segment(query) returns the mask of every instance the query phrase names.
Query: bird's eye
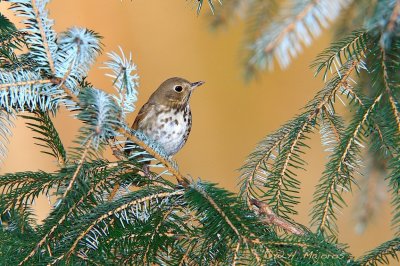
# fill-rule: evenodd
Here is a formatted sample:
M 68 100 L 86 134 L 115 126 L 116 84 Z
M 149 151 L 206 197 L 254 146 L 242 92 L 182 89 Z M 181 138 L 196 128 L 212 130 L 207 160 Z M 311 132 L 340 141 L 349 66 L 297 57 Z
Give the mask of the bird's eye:
M 183 90 L 182 86 L 178 86 L 180 85 L 176 86 L 175 86 L 174 90 L 179 93 L 183 91 Z

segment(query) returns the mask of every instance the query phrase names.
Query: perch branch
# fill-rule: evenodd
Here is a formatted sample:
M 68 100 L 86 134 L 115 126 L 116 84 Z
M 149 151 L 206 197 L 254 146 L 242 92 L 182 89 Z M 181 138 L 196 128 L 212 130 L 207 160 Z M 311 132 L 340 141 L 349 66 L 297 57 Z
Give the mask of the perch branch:
M 251 200 L 252 205 L 256 206 L 258 209 L 258 213 L 262 222 L 268 225 L 275 225 L 292 234 L 301 236 L 305 235 L 305 233 L 302 229 L 297 226 L 296 226 L 282 218 L 276 215 L 269 206 L 269 205 L 263 202 L 254 199 Z

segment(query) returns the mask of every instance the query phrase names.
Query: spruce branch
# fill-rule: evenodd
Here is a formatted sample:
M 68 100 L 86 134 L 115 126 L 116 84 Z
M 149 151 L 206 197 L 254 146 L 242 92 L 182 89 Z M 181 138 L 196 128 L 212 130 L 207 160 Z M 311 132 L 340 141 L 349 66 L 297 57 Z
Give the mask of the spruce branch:
M 159 199 L 177 196 L 182 195 L 184 192 L 181 190 L 174 191 L 170 191 L 164 192 L 156 191 L 153 193 L 140 198 L 133 197 L 132 200 L 128 201 L 120 206 L 116 205 L 116 208 L 106 213 L 101 215 L 96 219 L 86 226 L 84 231 L 83 231 L 77 235 L 68 251 L 63 255 L 54 260 L 52 264 L 54 264 L 62 259 L 68 260 L 77 247 L 79 243 L 94 227 L 103 221 L 116 213 L 136 205 L 141 204 L 147 201 L 154 199 Z
M 55 71 L 56 69 L 55 77 L 59 79 L 59 84 L 64 85 L 75 94 L 79 93 L 76 89 L 78 82 L 82 80 L 87 74 L 90 68 L 101 51 L 100 36 L 93 31 L 83 28 L 73 27 L 65 32 L 61 33 L 58 42 L 59 48 L 57 52 L 57 59 L 55 65 Z
M 2 14 L 0 14 L 0 31 L 1 33 L 8 32 L 13 32 L 17 30 L 15 25 L 5 16 Z
M 37 4 L 36 0 L 32 0 L 31 3 L 34 15 L 35 15 L 40 34 L 41 40 L 43 44 L 45 52 L 46 52 L 46 57 L 48 60 L 49 65 L 51 72 L 51 73 L 55 73 L 55 70 L 54 63 L 51 51 L 49 42 L 53 41 L 51 38 L 49 41 L 46 32 L 47 29 L 44 27 L 48 26 L 44 24 L 46 23 L 44 20 L 45 17 L 43 13 L 44 12 L 44 6 L 41 5 L 45 4 L 39 1 L 39 7 Z
M 329 232 L 333 235 L 337 234 L 335 222 L 336 217 L 334 213 L 334 207 L 341 207 L 345 203 L 340 195 L 343 190 L 345 191 L 350 189 L 350 185 L 353 181 L 352 174 L 356 169 L 356 158 L 358 151 L 358 147 L 362 147 L 360 140 L 360 136 L 362 133 L 363 127 L 381 99 L 384 93 L 380 93 L 375 98 L 371 104 L 365 107 L 349 126 L 340 144 L 336 147 L 334 152 L 331 156 L 330 161 L 327 165 L 318 187 L 314 195 L 314 202 L 315 204 L 312 213 L 312 224 L 317 226 L 317 231 L 323 234 Z
M 22 31 L 17 30 L 14 24 L 10 23 L 13 25 L 11 26 L 4 25 L 2 28 L 0 25 L 0 67 L 10 70 L 15 70 L 15 68 L 22 67 L 24 66 L 27 60 L 24 60 L 24 58 L 19 58 L 16 52 L 17 51 L 19 52 L 26 48 L 26 44 L 25 37 L 26 33 Z
M 159 232 L 160 228 L 167 219 L 172 213 L 174 210 L 174 208 L 172 206 L 170 209 L 165 212 L 159 222 L 154 229 L 150 236 L 150 238 L 147 246 L 146 246 L 143 258 L 143 262 L 144 264 L 149 263 L 148 258 L 149 253 L 150 251 L 151 245 L 156 235 L 160 233 Z M 133 260 L 132 259 L 129 255 L 124 261 L 124 264 L 126 264 Z
M 295 58 L 302 50 L 302 45 L 308 46 L 312 43 L 312 39 L 318 37 L 321 33 L 321 28 L 327 28 L 329 23 L 335 20 L 342 9 L 346 8 L 351 1 L 344 0 L 330 1 L 321 0 L 319 1 L 292 1 L 292 6 L 282 10 L 280 15 L 281 19 L 274 23 L 270 24 L 269 28 L 263 32 L 262 36 L 254 43 L 253 50 L 253 56 L 250 61 L 252 64 L 261 69 L 266 68 L 272 71 L 273 65 L 273 58 L 276 58 L 281 68 L 287 68 L 291 61 L 291 58 Z
M 11 87 L 15 87 L 28 85 L 43 84 L 50 84 L 51 82 L 51 80 L 47 79 L 45 80 L 32 80 L 17 82 L 10 83 L 6 83 L 0 84 L 0 89 L 3 89 L 1 90 Z
M 235 249 L 234 255 L 232 261 L 231 265 L 234 266 L 237 264 L 238 256 L 240 249 L 240 247 L 241 241 L 239 240 Z
M 41 76 L 34 72 L 22 69 L 10 72 L 0 72 L 0 77 L 1 81 L 0 88 L 0 107 L 8 112 L 28 110 L 32 111 L 38 108 L 43 111 L 55 110 L 60 102 L 63 102 L 63 91 L 54 86 L 51 80 L 42 78 Z
M 25 30 L 28 35 L 26 39 L 31 51 L 36 57 L 36 62 L 39 64 L 40 68 L 46 70 L 50 75 L 55 73 L 55 66 L 54 61 L 56 57 L 57 44 L 56 43 L 56 34 L 52 29 L 53 21 L 48 18 L 46 7 L 48 0 L 33 0 L 28 2 L 19 0 L 6 0 L 11 3 L 11 10 L 15 11 L 17 15 L 26 18 L 22 21 L 26 26 Z
M 12 209 L 19 209 L 23 206 L 32 203 L 40 194 L 49 195 L 50 189 L 60 185 L 63 179 L 63 176 L 59 176 L 39 171 L 41 172 L 23 172 L 11 174 L 7 174 L 0 176 L 0 184 L 2 188 L 1 194 L 3 195 L 1 199 L 2 214 L 3 214 Z
M 38 137 L 33 137 L 38 140 L 42 143 L 35 143 L 38 145 L 47 148 L 43 153 L 50 155 L 57 159 L 58 165 L 62 168 L 64 167 L 67 161 L 66 152 L 63 145 L 59 135 L 51 119 L 49 114 L 38 110 L 32 112 L 33 116 L 19 115 L 21 117 L 33 122 L 27 123 L 28 127 L 33 131 L 41 135 Z M 46 151 L 49 149 L 51 151 Z
M 263 186 L 263 185 L 268 177 L 268 172 L 264 171 L 262 167 L 267 167 L 268 161 L 275 158 L 274 154 L 278 149 L 284 139 L 286 139 L 292 127 L 290 122 L 285 125 L 281 127 L 278 131 L 267 136 L 266 139 L 259 143 L 254 152 L 250 154 L 248 159 L 246 160 L 246 164 L 240 169 L 242 173 L 241 176 L 242 182 L 240 192 L 241 195 L 245 200 L 249 209 L 251 206 L 251 198 L 259 198 L 262 196 L 256 190 L 259 186 Z M 263 190 L 260 190 L 261 194 L 264 194 Z
M 269 225 L 273 225 L 277 226 L 290 233 L 301 236 L 305 234 L 304 230 L 296 226 L 282 218 L 276 215 L 272 210 L 266 203 L 253 199 L 251 203 L 258 208 L 258 212 L 261 217 L 260 216 L 261 221 Z
M 259 194 L 252 191 L 259 191 L 263 192 L 262 197 L 266 197 L 268 203 L 277 215 L 287 219 L 287 213 L 294 213 L 293 206 L 297 203 L 296 196 L 292 194 L 298 190 L 298 182 L 294 177 L 296 174 L 289 168 L 301 168 L 304 163 L 300 156 L 300 147 L 307 147 L 304 143 L 307 134 L 318 125 L 316 122 L 319 114 L 323 111 L 330 115 L 335 113 L 332 106 L 335 96 L 340 92 L 350 88 L 351 78 L 351 74 L 365 68 L 364 63 L 360 58 L 351 58 L 346 64 L 342 66 L 338 72 L 306 107 L 306 111 L 290 122 L 281 129 L 269 137 L 257 147 L 256 152 L 250 155 L 245 166 L 242 167 L 242 178 L 244 178 L 241 193 L 251 200 Z M 273 150 L 277 148 L 279 144 L 279 154 L 273 155 Z M 264 187 L 269 187 L 266 191 Z M 274 159 L 270 162 L 270 158 Z
M 394 98 L 392 91 L 394 86 L 391 84 L 388 71 L 387 60 L 387 56 L 386 52 L 384 48 L 380 48 L 381 54 L 381 65 L 383 77 L 382 78 L 384 88 L 388 96 L 390 104 L 391 109 L 395 118 L 396 123 L 399 134 L 400 134 L 400 114 L 398 110 L 397 103 L 397 102 Z M 400 12 L 400 3 L 398 8 Z
M 6 156 L 7 150 L 6 142 L 7 144 L 9 140 L 8 138 L 12 135 L 10 128 L 14 125 L 12 120 L 14 117 L 13 113 L 9 113 L 4 110 L 0 110 L 0 163 L 2 163 L 2 162 Z
M 391 32 L 394 31 L 395 28 L 399 18 L 400 12 L 400 1 L 396 0 L 398 1 L 395 1 L 395 5 L 393 9 L 393 11 L 391 15 L 388 24 L 387 22 L 386 30 L 387 32 Z
M 77 164 L 77 167 L 70 180 L 64 192 L 62 197 L 65 198 L 72 189 L 72 188 L 81 169 L 85 161 L 87 156 L 88 156 L 88 152 L 92 143 L 93 139 L 91 138 L 90 138 L 84 147 L 82 155 L 80 159 Z
M 134 104 L 137 100 L 137 90 L 139 77 L 136 73 L 132 74 L 132 72 L 136 71 L 136 65 L 132 61 L 132 56 L 131 52 L 127 58 L 120 47 L 121 56 L 114 52 L 108 53 L 110 60 L 105 63 L 106 67 L 112 71 L 112 74 L 106 74 L 106 76 L 110 77 L 114 80 L 113 84 L 119 96 L 113 96 L 115 101 L 119 105 L 122 110 L 122 118 L 125 118 L 126 113 L 133 112 L 135 108 Z
M 400 238 L 395 238 L 393 239 L 388 241 L 380 245 L 367 253 L 361 257 L 356 261 L 358 265 L 363 265 L 367 266 L 372 265 L 378 265 L 378 263 L 385 264 L 389 264 L 388 256 L 389 257 L 390 256 L 398 261 L 398 257 L 397 253 L 399 252 L 400 248 Z
M 224 212 L 218 205 L 214 200 L 213 198 L 208 195 L 206 191 L 202 188 L 200 184 L 196 184 L 192 186 L 192 190 L 193 189 L 203 196 L 216 211 L 225 221 L 237 236 L 239 238 L 241 238 L 241 235 L 236 227 Z
M 103 166 L 101 163 L 97 168 L 96 171 L 101 172 L 105 176 L 97 182 L 93 182 L 96 183 L 78 199 L 74 199 L 74 203 L 70 206 L 67 207 L 67 211 L 59 217 L 55 219 L 51 217 L 52 213 L 47 219 L 48 220 L 54 219 L 55 221 L 54 225 L 47 229 L 45 234 L 43 236 L 37 243 L 33 250 L 18 264 L 22 265 L 25 263 L 37 253 L 40 247 L 45 244 L 58 228 L 63 225 L 64 221 L 69 217 L 75 212 L 76 212 L 78 207 L 83 204 L 85 200 L 89 199 L 91 197 L 100 190 L 104 189 L 107 184 L 116 179 L 115 175 L 119 173 L 124 171 L 126 166 L 123 164 L 117 162 Z M 63 197 L 59 200 L 63 200 L 57 205 L 66 204 L 67 203 L 61 202 L 66 200 L 68 187 L 65 191 Z M 78 172 L 78 169 L 81 169 L 83 164 L 79 164 L 75 170 L 74 175 Z M 51 255 L 51 250 L 49 246 L 48 251 Z M 56 209 L 56 214 L 61 211 Z M 73 177 L 71 180 L 75 178 Z
M 320 126 L 320 132 L 322 145 L 327 146 L 327 147 L 325 151 L 332 152 L 335 146 L 340 142 L 343 137 L 342 130 L 343 132 L 344 127 L 344 123 L 340 117 L 334 114 L 330 114 L 325 108 L 321 113 L 320 118 L 321 121 Z
M 368 41 L 368 37 L 367 33 L 363 30 L 359 30 L 352 32 L 349 36 L 345 37 L 339 41 L 334 43 L 328 48 L 318 55 L 310 67 L 316 68 L 315 75 L 316 76 L 322 72 L 323 80 L 326 81 L 328 75 L 328 71 L 333 72 L 338 72 L 345 62 L 354 58 L 360 61 L 365 58 L 365 53 L 367 49 Z

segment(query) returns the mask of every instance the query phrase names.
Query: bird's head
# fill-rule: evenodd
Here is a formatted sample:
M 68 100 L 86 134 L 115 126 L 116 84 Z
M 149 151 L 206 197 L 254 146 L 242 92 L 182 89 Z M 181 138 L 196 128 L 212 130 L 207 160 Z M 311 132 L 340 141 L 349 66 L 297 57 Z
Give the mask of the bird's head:
M 195 88 L 201 86 L 205 82 L 201 81 L 191 83 L 185 79 L 177 77 L 166 79 L 151 96 L 149 102 L 162 105 L 179 107 L 188 104 L 190 97 L 192 93 Z

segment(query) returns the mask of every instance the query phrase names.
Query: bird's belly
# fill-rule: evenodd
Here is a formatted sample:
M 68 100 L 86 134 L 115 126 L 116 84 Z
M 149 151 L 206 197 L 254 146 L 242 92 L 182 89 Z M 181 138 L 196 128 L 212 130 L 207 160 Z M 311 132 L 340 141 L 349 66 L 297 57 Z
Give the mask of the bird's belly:
M 190 129 L 188 126 L 188 119 L 185 119 L 183 112 L 178 114 L 170 113 L 162 113 L 158 115 L 157 119 L 154 119 L 153 125 L 143 132 L 158 143 L 164 150 L 168 156 L 173 155 L 179 151 L 185 143 Z

